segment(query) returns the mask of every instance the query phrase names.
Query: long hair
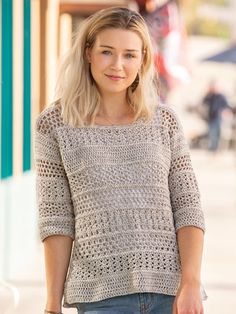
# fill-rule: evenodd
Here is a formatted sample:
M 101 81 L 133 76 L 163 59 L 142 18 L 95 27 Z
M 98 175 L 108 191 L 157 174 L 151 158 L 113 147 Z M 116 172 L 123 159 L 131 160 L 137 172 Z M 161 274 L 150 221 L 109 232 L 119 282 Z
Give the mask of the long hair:
M 142 117 L 149 119 L 153 116 L 154 110 L 158 103 L 157 84 L 156 71 L 154 66 L 152 46 L 147 26 L 144 20 L 140 14 L 125 8 L 113 7 L 107 9 L 101 10 L 92 15 L 82 22 L 74 39 L 72 47 L 61 65 L 58 77 L 56 89 L 56 96 L 59 100 L 63 122 L 73 127 L 89 125 L 93 125 L 95 117 L 98 112 L 100 104 L 100 95 L 98 90 L 92 79 L 89 64 L 86 57 L 86 46 L 92 48 L 95 42 L 98 33 L 108 28 L 129 30 L 134 32 L 141 38 L 143 46 L 143 60 L 141 68 L 136 78 L 127 91 L 127 99 L 128 103 L 133 110 L 135 120 Z

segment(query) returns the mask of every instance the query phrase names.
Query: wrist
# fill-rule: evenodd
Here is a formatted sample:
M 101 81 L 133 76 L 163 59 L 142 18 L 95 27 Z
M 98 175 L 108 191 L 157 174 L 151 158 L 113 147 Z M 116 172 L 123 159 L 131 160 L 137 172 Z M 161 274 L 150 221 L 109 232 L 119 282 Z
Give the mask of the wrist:
M 198 278 L 192 277 L 188 277 L 182 276 L 181 281 L 181 285 L 189 285 L 193 286 L 200 287 L 201 283 L 200 279 Z
M 45 309 L 44 312 L 44 314 L 64 314 L 62 312 L 50 311 Z
M 52 312 L 61 313 L 61 302 L 49 301 L 46 304 L 45 311 Z

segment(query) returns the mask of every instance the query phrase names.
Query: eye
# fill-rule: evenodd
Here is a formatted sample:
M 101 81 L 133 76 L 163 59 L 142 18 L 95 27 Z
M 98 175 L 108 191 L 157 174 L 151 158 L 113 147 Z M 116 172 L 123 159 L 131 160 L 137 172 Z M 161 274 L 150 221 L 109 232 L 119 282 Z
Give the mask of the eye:
M 106 55 L 110 55 L 111 53 L 112 52 L 108 50 L 104 50 L 103 52 L 102 50 L 102 54 Z
M 135 56 L 133 54 L 129 53 L 127 53 L 126 56 L 128 59 L 135 58 Z

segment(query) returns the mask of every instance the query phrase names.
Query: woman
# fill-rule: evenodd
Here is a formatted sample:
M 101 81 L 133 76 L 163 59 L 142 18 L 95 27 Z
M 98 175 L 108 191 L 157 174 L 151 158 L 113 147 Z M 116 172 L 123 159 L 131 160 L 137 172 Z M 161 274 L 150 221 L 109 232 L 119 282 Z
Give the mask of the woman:
M 111 8 L 97 12 L 86 20 L 80 28 L 71 50 L 62 67 L 59 79 L 59 100 L 44 110 L 37 119 L 35 135 L 35 156 L 37 176 L 37 197 L 41 238 L 44 244 L 47 287 L 46 313 L 61 313 L 63 294 L 65 307 L 76 307 L 79 313 L 143 313 L 158 314 L 203 313 L 200 279 L 200 274 L 204 227 L 204 219 L 200 204 L 198 188 L 192 168 L 187 145 L 178 119 L 171 109 L 158 103 L 152 52 L 148 30 L 141 16 L 137 13 L 124 8 Z

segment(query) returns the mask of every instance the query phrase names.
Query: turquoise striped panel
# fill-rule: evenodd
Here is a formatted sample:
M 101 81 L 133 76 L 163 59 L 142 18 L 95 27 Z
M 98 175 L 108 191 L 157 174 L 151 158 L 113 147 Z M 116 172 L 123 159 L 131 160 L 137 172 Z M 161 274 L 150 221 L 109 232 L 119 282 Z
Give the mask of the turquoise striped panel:
M 31 75 L 30 71 L 31 65 L 30 59 L 31 57 L 30 48 L 31 44 L 30 35 L 31 34 L 30 29 L 30 13 L 31 9 L 30 4 L 30 0 L 24 0 L 24 45 L 23 76 L 24 87 L 23 94 L 23 171 L 31 170 Z
M 13 37 L 12 22 L 12 0 L 1 0 L 2 10 L 2 18 L 1 33 L 2 41 L 1 64 L 1 83 L 2 81 L 1 88 L 1 140 L 0 142 L 1 146 L 1 168 L 0 178 L 3 179 L 13 175 L 13 170 L 13 62 L 12 41 Z

